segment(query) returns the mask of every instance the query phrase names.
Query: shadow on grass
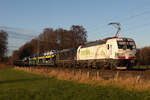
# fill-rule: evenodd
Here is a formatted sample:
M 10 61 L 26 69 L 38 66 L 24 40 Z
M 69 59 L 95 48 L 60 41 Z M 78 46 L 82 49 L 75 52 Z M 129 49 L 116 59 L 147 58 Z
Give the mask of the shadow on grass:
M 33 78 L 29 79 L 23 79 L 11 80 L 0 81 L 0 84 L 6 84 L 7 82 L 7 84 L 11 83 L 24 82 L 36 81 L 41 80 L 49 80 L 49 78 Z

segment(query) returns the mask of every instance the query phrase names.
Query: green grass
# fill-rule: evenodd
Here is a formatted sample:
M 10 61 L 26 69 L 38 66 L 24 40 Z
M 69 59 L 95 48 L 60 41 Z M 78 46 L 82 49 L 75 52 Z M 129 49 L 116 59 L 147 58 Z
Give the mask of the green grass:
M 47 78 L 43 76 L 39 75 L 36 75 L 22 71 L 20 71 L 9 69 L 2 69 L 4 70 L 0 70 L 0 100 L 150 100 L 150 93 L 146 91 L 141 92 L 135 91 L 129 91 L 124 89 L 112 87 L 96 86 L 91 86 L 89 85 L 76 83 L 69 81 L 58 80 L 54 78 Z

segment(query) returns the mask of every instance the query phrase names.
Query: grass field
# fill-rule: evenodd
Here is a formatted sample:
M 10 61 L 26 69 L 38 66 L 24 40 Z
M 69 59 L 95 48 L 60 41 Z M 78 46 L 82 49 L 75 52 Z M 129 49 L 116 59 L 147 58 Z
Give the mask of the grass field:
M 150 100 L 150 93 L 146 91 L 141 92 L 135 91 L 131 91 L 119 88 L 112 87 L 96 86 L 91 86 L 89 85 L 76 83 L 69 81 L 58 80 L 54 78 L 47 78 L 43 76 L 39 75 L 35 75 L 31 73 L 27 73 L 27 72 L 10 69 L 4 69 L 0 70 L 0 100 Z

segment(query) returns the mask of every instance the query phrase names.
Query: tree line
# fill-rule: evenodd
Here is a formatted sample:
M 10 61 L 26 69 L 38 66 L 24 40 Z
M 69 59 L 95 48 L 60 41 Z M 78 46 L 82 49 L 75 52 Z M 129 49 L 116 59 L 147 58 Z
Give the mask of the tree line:
M 60 28 L 58 29 L 49 28 L 45 28 L 41 34 L 37 37 L 26 43 L 17 50 L 13 52 L 13 53 L 10 60 L 11 61 L 19 59 L 23 59 L 25 57 L 35 55 L 52 50 L 60 50 L 70 48 L 78 47 L 78 46 L 83 44 L 87 42 L 87 32 L 83 26 L 75 25 L 74 25 L 68 30 Z M 146 46 L 148 47 L 145 47 L 137 49 L 137 65 L 150 65 L 150 46 Z M 6 53 L 7 54 L 8 35 L 6 31 L 0 30 L 0 62 L 5 61 L 7 57 Z
M 5 61 L 7 57 L 6 58 L 7 54 L 6 56 L 7 50 L 7 44 L 8 44 L 7 40 L 8 36 L 7 32 L 6 32 L 2 30 L 0 30 L 0 62 Z
M 25 57 L 35 55 L 52 50 L 59 50 L 71 48 L 78 47 L 80 45 L 85 44 L 83 43 L 87 42 L 87 32 L 83 26 L 75 25 L 74 25 L 68 30 L 60 28 L 59 29 L 45 28 L 41 34 L 36 38 L 35 38 L 30 41 L 26 43 L 17 50 L 13 52 L 12 59 L 14 60 L 19 59 L 23 59 Z
M 137 65 L 150 65 L 150 46 L 146 46 L 148 47 L 142 47 L 144 48 L 137 49 Z

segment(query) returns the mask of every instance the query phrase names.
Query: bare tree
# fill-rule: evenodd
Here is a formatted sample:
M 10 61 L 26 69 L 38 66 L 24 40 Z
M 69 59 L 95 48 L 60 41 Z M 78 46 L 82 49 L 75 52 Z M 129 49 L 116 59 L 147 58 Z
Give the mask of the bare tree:
M 69 29 L 71 30 L 67 30 L 60 28 L 55 30 L 51 28 L 45 28 L 43 31 L 37 38 L 33 39 L 29 42 L 24 45 L 20 48 L 19 49 L 19 50 L 14 52 L 15 59 L 16 58 L 20 58 L 21 59 L 27 56 L 35 55 L 41 53 L 46 52 L 52 50 L 60 50 L 69 48 L 73 48 L 85 43 L 87 39 L 87 37 L 86 33 L 87 33 L 83 27 L 82 26 L 74 25 Z M 20 56 L 18 57 L 15 56 L 17 55 L 15 55 L 16 54 L 18 55 L 16 56 Z
M 149 62 L 150 58 L 150 47 L 143 47 L 145 48 L 138 49 L 137 56 L 137 64 L 142 65 L 150 65 L 150 60 Z
M 0 60 L 1 62 L 6 55 L 7 49 L 7 43 L 8 45 L 7 39 L 8 35 L 5 31 L 1 30 L 0 33 Z
M 74 46 L 77 46 L 85 43 L 86 41 L 87 43 L 87 32 L 84 27 L 83 29 L 83 26 L 75 25 L 74 25 L 73 25 L 70 30 L 73 34 L 74 42 Z

